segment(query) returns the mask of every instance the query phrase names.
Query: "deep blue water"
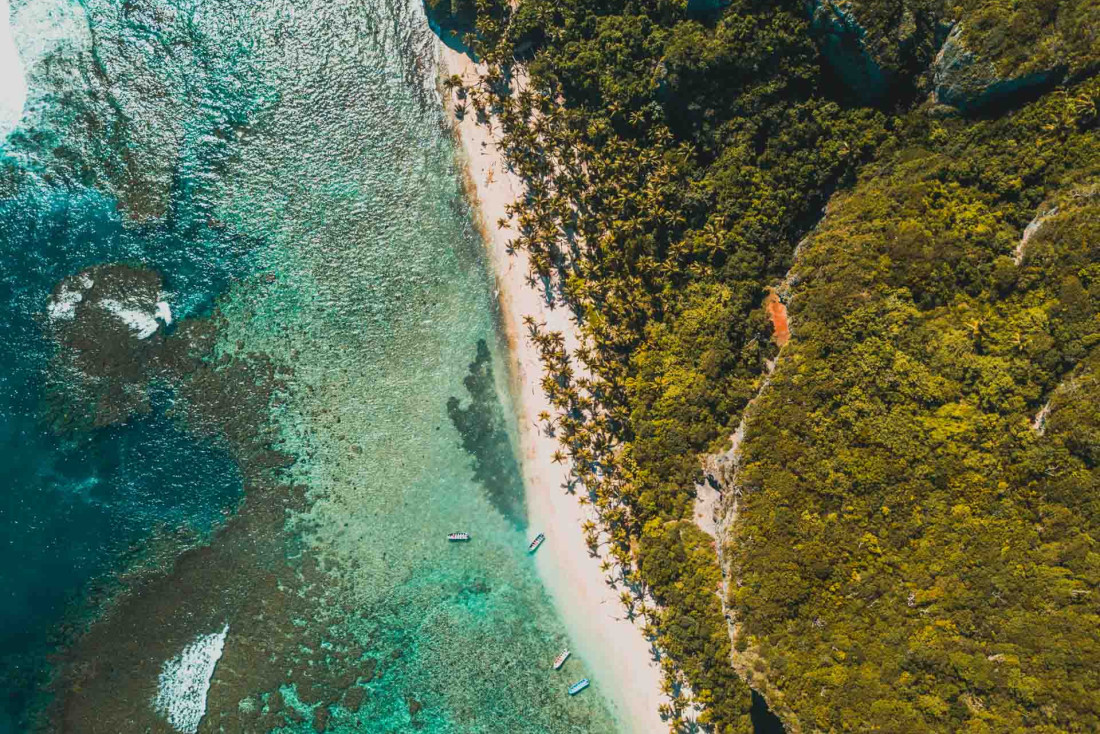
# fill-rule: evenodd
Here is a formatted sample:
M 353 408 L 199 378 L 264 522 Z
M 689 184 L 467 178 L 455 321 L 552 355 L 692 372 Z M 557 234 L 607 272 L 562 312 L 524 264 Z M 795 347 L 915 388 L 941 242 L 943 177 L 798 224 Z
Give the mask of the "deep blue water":
M 45 374 L 55 347 L 44 334 L 43 315 L 50 291 L 59 280 L 95 263 L 122 262 L 151 265 L 164 275 L 179 316 L 205 313 L 234 276 L 247 270 L 250 245 L 207 228 L 202 217 L 177 204 L 168 220 L 152 227 L 124 228 L 114 198 L 85 188 L 48 186 L 35 177 L 17 175 L 14 195 L 0 201 L 0 478 L 0 624 L 0 678 L 10 694 L 0 716 L 0 731 L 16 731 L 11 719 L 22 706 L 26 688 L 39 683 L 33 677 L 56 625 L 70 614 L 91 580 L 107 576 L 134 553 L 151 534 L 187 528 L 206 534 L 241 497 L 241 478 L 224 448 L 198 441 L 163 414 L 172 395 L 161 395 L 152 413 L 118 425 L 87 431 L 59 432 L 51 428 L 45 394 Z

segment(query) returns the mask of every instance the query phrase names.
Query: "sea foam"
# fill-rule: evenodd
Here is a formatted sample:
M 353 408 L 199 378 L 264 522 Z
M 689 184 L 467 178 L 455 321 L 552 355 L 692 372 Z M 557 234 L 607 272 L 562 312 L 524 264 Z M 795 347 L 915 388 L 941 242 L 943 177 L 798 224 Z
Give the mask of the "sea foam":
M 0 0 L 0 144 L 4 141 L 9 133 L 20 123 L 27 95 L 27 86 L 24 68 L 14 41 L 10 20 L 9 0 Z
M 229 628 L 227 623 L 220 632 L 199 636 L 179 654 L 165 663 L 160 674 L 157 693 L 152 702 L 153 707 L 175 730 L 184 734 L 196 734 L 206 709 L 207 696 L 215 668 L 222 655 Z
M 84 6 L 75 0 L 22 0 L 11 5 L 9 0 L 0 0 L 0 148 L 9 133 L 18 125 L 31 129 L 39 122 L 42 112 L 70 94 L 82 94 L 86 89 L 86 81 L 81 74 L 79 64 L 74 63 L 79 54 L 91 48 L 91 35 Z
M 153 335 L 159 327 L 155 314 L 150 314 L 138 309 L 132 308 L 114 299 L 102 299 L 100 305 L 123 321 L 136 335 L 138 339 L 145 339 Z
M 62 287 L 57 296 L 48 303 L 47 308 L 47 312 L 51 321 L 56 320 L 73 320 L 75 313 L 76 305 L 83 300 L 83 294 L 79 291 L 75 291 Z
M 139 339 L 145 339 L 153 335 L 158 329 L 162 321 L 166 325 L 172 324 L 172 314 L 169 304 L 163 300 L 157 300 L 152 313 L 136 308 L 131 304 L 123 303 L 114 299 L 102 299 L 98 304 L 126 323 Z M 75 303 L 71 305 L 60 300 L 69 294 L 64 291 L 58 298 L 59 306 L 70 308 L 75 308 Z

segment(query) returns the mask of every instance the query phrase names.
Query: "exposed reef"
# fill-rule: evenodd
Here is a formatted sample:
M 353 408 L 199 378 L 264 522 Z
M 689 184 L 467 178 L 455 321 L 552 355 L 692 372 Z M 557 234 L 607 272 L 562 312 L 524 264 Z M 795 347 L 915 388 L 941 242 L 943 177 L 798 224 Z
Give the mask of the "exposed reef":
M 312 716 L 314 731 L 326 731 L 330 708 L 345 700 L 347 716 L 357 711 L 366 693 L 358 684 L 379 675 L 377 662 L 336 630 L 321 637 L 294 623 L 295 618 L 317 620 L 319 629 L 329 629 L 354 611 L 340 604 L 319 603 L 336 586 L 311 558 L 298 554 L 295 561 L 285 529 L 288 511 L 305 509 L 304 489 L 282 479 L 291 458 L 275 449 L 267 412 L 272 401 L 284 387 L 279 372 L 260 354 L 214 357 L 220 316 L 183 321 L 169 334 L 161 277 L 153 271 L 120 265 L 92 267 L 57 284 L 46 308 L 47 327 L 58 344 L 52 375 L 55 425 L 65 431 L 89 430 L 149 410 L 149 392 L 154 381 L 175 395 L 173 415 L 198 436 L 226 444 L 245 477 L 245 500 L 209 544 L 187 550 L 175 560 L 133 571 L 103 618 L 82 633 L 60 656 L 53 703 L 44 715 L 43 726 L 51 731 L 89 733 L 133 730 L 164 731 L 172 716 L 157 690 L 163 667 L 213 631 L 230 629 L 208 698 L 206 727 L 213 724 L 235 731 L 264 731 Z M 284 705 L 280 686 L 296 686 L 295 706 Z M 75 380 L 76 388 L 64 390 L 64 380 Z
M 104 265 L 90 268 L 64 280 L 55 287 L 45 310 L 47 329 L 58 345 L 50 370 L 48 391 L 54 425 L 58 428 L 96 427 L 122 422 L 132 415 L 150 412 L 149 389 L 153 376 L 164 371 L 166 351 L 163 329 L 171 324 L 172 317 L 160 276 L 153 271 L 121 265 Z

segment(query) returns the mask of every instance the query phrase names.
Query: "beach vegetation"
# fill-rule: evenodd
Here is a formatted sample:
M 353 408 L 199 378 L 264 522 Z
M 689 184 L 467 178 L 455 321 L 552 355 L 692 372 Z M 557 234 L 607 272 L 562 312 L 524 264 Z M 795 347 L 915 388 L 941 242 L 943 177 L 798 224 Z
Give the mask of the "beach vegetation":
M 908 91 L 870 107 L 839 89 L 804 3 L 739 0 L 704 10 L 692 2 L 524 0 L 514 7 L 479 8 L 476 50 L 486 71 L 469 92 L 474 108 L 500 122 L 500 149 L 526 188 L 510 211 L 516 247 L 531 258 L 530 282 L 552 306 L 570 309 L 581 337 L 580 349 L 533 319 L 525 323 L 546 370 L 541 385 L 555 411 L 549 418 L 579 496 L 599 517 L 586 534 L 617 586 L 630 593 L 662 655 L 671 728 L 751 732 L 749 686 L 770 688 L 780 717 L 806 731 L 1093 731 L 1100 727 L 1100 625 L 1096 410 L 1100 293 L 1096 58 L 1090 38 L 1059 18 L 1076 18 L 1095 31 L 1088 2 L 853 3 L 882 59 L 904 69 L 913 88 L 930 90 L 942 25 L 961 24 L 971 48 L 1007 76 L 1028 72 L 1024 44 L 1048 38 L 1066 62 L 1068 86 L 1006 98 L 997 110 L 947 110 Z M 743 419 L 747 429 L 732 470 L 717 478 L 731 523 L 717 540 L 696 526 L 692 515 L 706 455 L 726 450 Z M 789 308 L 791 341 L 780 349 L 765 300 L 773 295 Z M 889 47 L 909 18 L 930 35 L 912 48 Z

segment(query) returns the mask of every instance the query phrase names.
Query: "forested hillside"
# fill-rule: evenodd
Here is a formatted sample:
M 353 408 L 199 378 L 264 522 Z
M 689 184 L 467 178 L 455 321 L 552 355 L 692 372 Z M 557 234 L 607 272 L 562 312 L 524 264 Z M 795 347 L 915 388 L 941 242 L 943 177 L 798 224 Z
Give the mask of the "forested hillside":
M 692 717 L 689 690 L 708 730 L 748 732 L 748 688 L 730 662 L 753 660 L 752 685 L 780 692 L 787 726 L 800 731 L 1093 731 L 1099 728 L 1100 556 L 1095 551 L 1100 414 L 1095 413 L 1100 268 L 1096 65 L 1100 10 L 1092 0 L 842 2 L 523 0 L 516 5 L 456 1 L 428 8 L 444 27 L 469 42 L 489 69 L 478 88 L 464 91 L 472 114 L 491 114 L 504 126 L 504 148 L 528 189 L 514 210 L 519 247 L 533 255 L 533 283 L 575 314 L 587 344 L 576 355 L 531 323 L 548 365 L 546 387 L 562 414 L 548 417 L 573 462 L 581 494 L 601 511 L 591 543 L 609 545 L 667 657 L 674 727 Z M 729 567 L 727 603 L 738 633 L 731 645 L 715 542 L 691 520 L 704 454 L 724 449 L 753 399 L 737 470 L 723 478 L 726 502 L 737 514 L 722 542 Z M 763 301 L 794 266 L 787 289 L 793 338 L 780 352 Z
M 975 124 L 907 118 L 900 141 L 885 147 L 851 191 L 836 195 L 824 220 L 800 252 L 791 312 L 795 335 L 753 414 L 743 448 L 739 516 L 729 540 L 738 585 L 730 596 L 748 646 L 759 649 L 769 678 L 809 730 L 1085 732 L 1100 729 L 1100 610 L 1098 606 L 1100 506 L 1096 369 L 1100 342 L 1100 145 L 1092 132 L 1100 84 L 1092 82 L 1046 98 L 1009 118 Z

